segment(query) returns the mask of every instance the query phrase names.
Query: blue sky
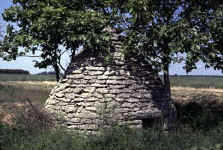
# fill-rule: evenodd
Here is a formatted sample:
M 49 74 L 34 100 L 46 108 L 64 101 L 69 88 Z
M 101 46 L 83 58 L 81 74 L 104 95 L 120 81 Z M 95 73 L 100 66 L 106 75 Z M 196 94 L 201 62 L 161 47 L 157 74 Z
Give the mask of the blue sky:
M 34 60 L 33 58 L 21 57 L 19 58 L 16 59 L 18 60 L 7 62 L 0 59 L 0 69 L 21 69 L 28 70 L 29 72 L 34 74 L 39 72 L 46 71 L 52 71 L 52 68 L 43 69 L 39 69 L 32 66 L 34 65 L 33 59 Z M 193 70 L 193 71 L 188 74 L 190 75 L 223 75 L 221 71 L 216 71 L 213 69 L 209 69 L 205 70 L 204 64 L 200 62 L 200 63 L 197 64 L 197 68 L 199 69 Z M 184 69 L 182 69 L 183 64 L 171 64 L 170 70 L 170 74 L 186 75 L 186 73 Z M 12 4 L 12 0 L 1 0 L 0 5 L 0 13 L 1 13 Z M 67 66 L 69 61 L 69 57 L 65 56 L 62 61 L 63 66 Z M 2 17 L 0 17 L 0 21 L 4 26 L 7 24 L 2 21 Z

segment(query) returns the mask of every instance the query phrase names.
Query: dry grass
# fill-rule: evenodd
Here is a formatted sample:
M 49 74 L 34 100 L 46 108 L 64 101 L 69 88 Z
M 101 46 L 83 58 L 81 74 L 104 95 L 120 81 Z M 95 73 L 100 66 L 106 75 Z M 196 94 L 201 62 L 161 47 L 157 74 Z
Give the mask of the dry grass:
M 38 107 L 42 107 L 49 95 L 50 91 L 54 86 L 54 83 L 46 82 L 26 82 L 16 81 L 12 81 L 10 82 L 0 82 L 0 120 L 1 120 L 7 123 L 10 123 L 10 119 L 12 115 L 11 113 L 20 108 L 26 105 L 27 105 L 26 99 L 29 99 L 32 103 L 34 105 Z
M 11 86 L 18 87 L 27 88 L 31 88 L 44 89 L 42 88 L 46 89 L 44 88 L 48 89 L 52 89 L 56 84 L 56 82 L 52 81 L 7 81 L 3 82 L 0 82 L 0 85 Z
M 174 101 L 183 102 L 197 101 L 197 102 L 201 101 L 206 102 L 206 101 L 213 102 L 213 101 L 219 103 L 223 103 L 223 89 L 205 88 L 199 88 L 181 87 L 172 87 L 171 89 L 172 93 L 172 97 Z

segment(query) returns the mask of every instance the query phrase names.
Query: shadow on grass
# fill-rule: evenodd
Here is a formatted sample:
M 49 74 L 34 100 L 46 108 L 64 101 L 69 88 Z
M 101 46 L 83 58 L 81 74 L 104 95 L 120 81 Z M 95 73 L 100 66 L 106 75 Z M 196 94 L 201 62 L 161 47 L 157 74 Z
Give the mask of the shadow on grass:
M 210 130 L 214 128 L 220 124 L 223 120 L 223 103 L 220 102 L 214 94 L 196 94 L 198 95 L 193 95 L 190 99 L 185 102 L 184 103 L 176 100 L 175 105 L 177 109 L 178 123 L 183 126 L 191 128 L 193 130 Z

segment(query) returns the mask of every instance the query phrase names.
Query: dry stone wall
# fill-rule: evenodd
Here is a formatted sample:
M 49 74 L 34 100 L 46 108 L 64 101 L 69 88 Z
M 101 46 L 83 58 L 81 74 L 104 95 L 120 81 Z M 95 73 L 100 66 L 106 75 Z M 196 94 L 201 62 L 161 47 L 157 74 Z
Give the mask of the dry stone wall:
M 100 128 L 116 125 L 127 125 L 131 127 L 141 128 L 147 124 L 149 119 L 154 118 L 158 118 L 164 115 L 165 117 L 167 108 L 170 102 L 166 100 L 161 81 L 158 76 L 154 74 L 150 65 L 141 63 L 138 61 L 133 59 L 126 61 L 121 52 L 117 50 L 121 47 L 121 41 L 120 43 L 117 38 L 113 39 L 113 43 L 115 51 L 111 54 L 113 58 L 111 62 L 107 62 L 101 57 L 92 57 L 87 54 L 82 54 L 78 55 L 68 68 L 64 77 L 51 92 L 50 96 L 47 101 L 45 107 L 50 111 L 58 114 L 64 118 L 60 120 L 60 123 L 69 128 L 76 130 L 96 131 Z

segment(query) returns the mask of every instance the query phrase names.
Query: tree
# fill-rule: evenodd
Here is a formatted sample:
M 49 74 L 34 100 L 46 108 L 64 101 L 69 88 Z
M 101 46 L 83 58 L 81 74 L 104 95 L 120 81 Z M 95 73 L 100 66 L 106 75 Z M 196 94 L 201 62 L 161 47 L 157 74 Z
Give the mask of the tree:
M 3 33 L 2 35 L 3 31 L 2 29 L 3 27 L 1 23 L 0 24 L 0 46 L 1 48 L 2 42 L 2 41 Z M 1 58 L 3 57 L 3 53 L 0 48 L 0 58 Z
M 81 45 L 86 49 L 94 51 L 94 53 L 102 52 L 102 51 L 106 52 L 106 48 L 109 44 L 109 34 L 103 31 L 106 27 L 110 25 L 110 21 L 109 17 L 102 14 L 100 9 L 103 9 L 103 5 L 100 5 L 100 2 L 88 1 L 81 1 L 83 0 L 76 1 L 56 0 L 34 0 L 30 1 L 26 0 L 14 0 L 12 6 L 4 11 L 3 16 L 4 20 L 17 25 L 8 25 L 7 31 L 3 41 L 2 49 L 6 54 L 5 59 L 16 59 L 17 56 L 23 56 L 32 53 L 34 56 L 39 50 L 42 61 L 36 62 L 35 66 L 41 68 L 45 68 L 52 65 L 56 73 L 56 79 L 59 80 L 61 55 L 67 51 L 71 51 L 72 56 L 74 56 L 76 52 Z M 20 46 L 25 49 L 23 51 L 19 51 Z
M 163 0 L 141 0 L 137 1 L 133 0 L 128 0 L 118 4 L 119 9 L 118 13 L 121 17 L 118 26 L 119 30 L 125 35 L 124 41 L 125 45 L 124 47 L 126 56 L 131 55 L 137 56 L 152 64 L 158 72 L 162 71 L 164 75 L 164 83 L 166 90 L 169 94 L 169 98 L 171 97 L 169 73 L 169 65 L 172 63 L 186 62 L 184 68 L 188 72 L 196 68 L 196 63 L 201 60 L 205 62 L 208 67 L 207 57 L 211 55 L 217 57 L 220 51 L 219 49 L 214 51 L 209 49 L 217 42 L 216 38 L 214 39 L 209 23 L 212 22 L 214 26 L 218 26 L 213 18 L 216 8 L 213 7 L 213 1 L 209 0 L 194 1 L 188 0 L 169 0 L 171 1 Z M 220 58 L 218 59 L 212 59 L 212 65 L 220 62 Z

